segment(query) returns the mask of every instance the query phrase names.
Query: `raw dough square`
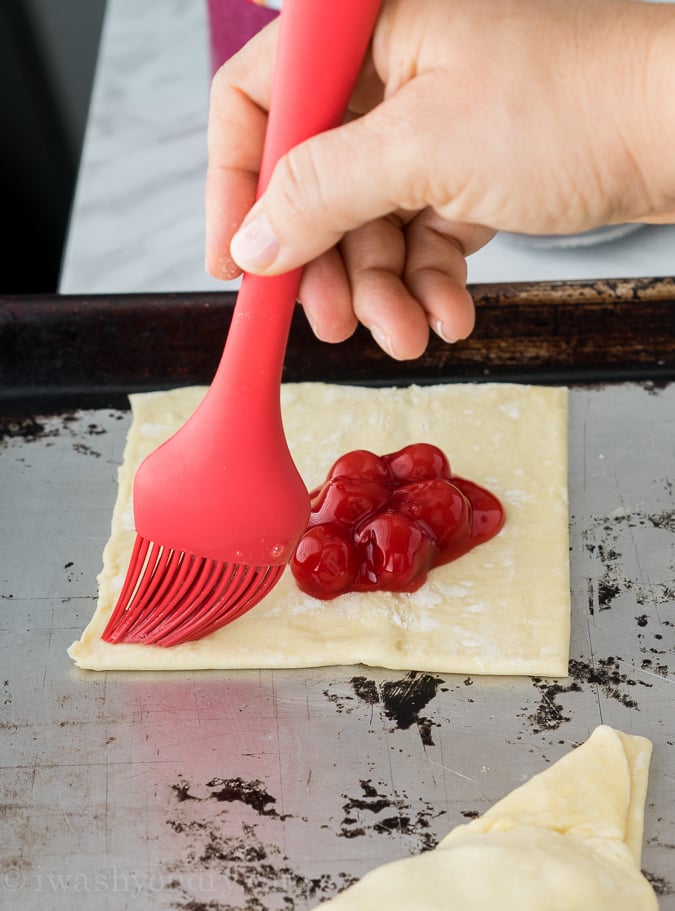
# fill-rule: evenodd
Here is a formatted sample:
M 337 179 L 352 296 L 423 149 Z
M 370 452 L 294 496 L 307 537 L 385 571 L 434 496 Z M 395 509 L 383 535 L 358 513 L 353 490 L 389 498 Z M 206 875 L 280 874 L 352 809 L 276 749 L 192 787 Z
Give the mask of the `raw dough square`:
M 119 492 L 113 515 L 111 537 L 105 549 L 97 610 L 80 638 L 68 651 L 79 667 L 98 669 L 278 668 L 362 664 L 387 668 L 471 674 L 567 675 L 570 613 L 567 484 L 567 390 L 562 388 L 490 383 L 398 388 L 365 388 L 301 382 L 282 386 L 283 421 L 294 458 L 309 489 L 320 484 L 333 461 L 346 451 L 362 447 L 381 454 L 424 440 L 445 450 L 453 471 L 489 488 L 503 501 L 507 521 L 499 535 L 454 562 L 431 571 L 427 583 L 415 593 L 346 594 L 326 603 L 300 593 L 288 569 L 272 592 L 248 614 L 201 640 L 172 647 L 106 644 L 100 638 L 126 574 L 134 538 L 131 482 L 140 461 L 187 420 L 206 390 L 198 387 L 130 396 L 133 418 L 119 475 Z

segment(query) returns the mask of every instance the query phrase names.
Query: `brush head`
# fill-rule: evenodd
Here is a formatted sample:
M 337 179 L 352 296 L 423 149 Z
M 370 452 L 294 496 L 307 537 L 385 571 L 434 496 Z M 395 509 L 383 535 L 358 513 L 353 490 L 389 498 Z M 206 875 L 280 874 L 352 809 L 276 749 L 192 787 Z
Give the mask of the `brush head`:
M 139 536 L 177 551 L 224 563 L 257 566 L 288 564 L 309 516 L 309 495 L 294 463 L 285 438 L 280 409 L 278 376 L 265 377 L 267 358 L 261 355 L 258 334 L 269 328 L 264 318 L 266 308 L 261 307 L 248 339 L 241 340 L 242 319 L 233 323 L 221 364 L 204 399 L 188 420 L 165 442 L 149 454 L 138 467 L 134 478 L 133 503 L 135 531 Z M 252 286 L 257 290 L 257 282 L 249 280 L 239 293 L 237 307 L 249 301 Z M 239 363 L 239 347 L 229 344 L 236 339 L 248 360 Z M 279 300 L 269 288 L 269 302 L 275 303 Z
M 197 556 L 167 547 L 137 536 L 125 582 L 110 619 L 102 635 L 103 640 L 112 643 L 132 643 L 167 647 L 202 638 L 236 619 L 256 605 L 275 585 L 283 573 L 284 566 L 254 566 L 230 563 Z

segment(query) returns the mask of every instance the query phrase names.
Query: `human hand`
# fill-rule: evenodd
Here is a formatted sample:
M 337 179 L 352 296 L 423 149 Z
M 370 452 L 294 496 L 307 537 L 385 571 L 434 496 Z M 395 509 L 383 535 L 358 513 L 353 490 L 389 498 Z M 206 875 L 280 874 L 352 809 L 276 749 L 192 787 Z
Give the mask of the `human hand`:
M 466 288 L 466 258 L 499 230 L 533 233 L 570 233 L 609 223 L 644 218 L 655 220 L 675 202 L 654 178 L 653 115 L 662 100 L 659 82 L 645 85 L 661 34 L 674 29 L 672 10 L 657 5 L 611 0 L 456 0 L 385 0 L 366 62 L 344 126 L 301 144 L 279 163 L 262 199 L 253 207 L 271 87 L 276 23 L 264 31 L 219 71 L 213 81 L 209 126 L 209 165 L 206 190 L 207 269 L 218 278 L 234 278 L 242 268 L 271 275 L 306 263 L 299 295 L 315 333 L 327 341 L 341 341 L 362 321 L 385 350 L 400 359 L 417 357 L 425 348 L 430 327 L 449 342 L 467 336 L 473 327 L 473 306 Z

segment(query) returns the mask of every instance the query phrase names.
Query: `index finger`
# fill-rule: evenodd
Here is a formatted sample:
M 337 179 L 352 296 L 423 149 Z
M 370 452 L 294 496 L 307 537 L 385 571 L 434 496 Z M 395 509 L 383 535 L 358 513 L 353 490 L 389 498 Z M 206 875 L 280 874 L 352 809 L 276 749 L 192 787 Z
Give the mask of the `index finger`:
M 263 29 L 217 71 L 211 83 L 208 123 L 208 159 L 205 188 L 206 256 L 206 270 L 216 278 L 232 279 L 241 272 L 230 256 L 230 241 L 255 199 L 271 92 L 278 25 L 277 19 Z

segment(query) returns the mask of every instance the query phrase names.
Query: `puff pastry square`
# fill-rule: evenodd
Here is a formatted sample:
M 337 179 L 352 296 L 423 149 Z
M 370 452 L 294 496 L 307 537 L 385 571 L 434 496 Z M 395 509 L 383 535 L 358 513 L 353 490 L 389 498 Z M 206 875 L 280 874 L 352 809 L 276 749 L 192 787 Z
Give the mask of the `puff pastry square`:
M 105 548 L 95 616 L 68 652 L 80 667 L 94 669 L 279 668 L 362 664 L 386 668 L 471 674 L 565 676 L 567 671 L 570 613 L 567 483 L 567 392 L 564 388 L 492 383 L 377 388 L 301 383 L 282 386 L 282 410 L 290 448 L 309 489 L 320 484 L 333 461 L 349 449 L 364 448 L 382 454 L 422 440 L 445 450 L 453 471 L 489 488 L 501 499 L 506 511 L 506 524 L 497 536 L 454 562 L 431 571 L 426 584 L 413 594 L 391 593 L 346 594 L 326 603 L 305 595 L 296 586 L 289 569 L 265 599 L 244 616 L 203 639 L 171 647 L 105 644 L 100 638 L 126 573 L 134 540 L 132 482 L 139 461 L 184 423 L 206 390 L 194 387 L 131 396 L 132 420 L 122 465 L 110 539 Z

